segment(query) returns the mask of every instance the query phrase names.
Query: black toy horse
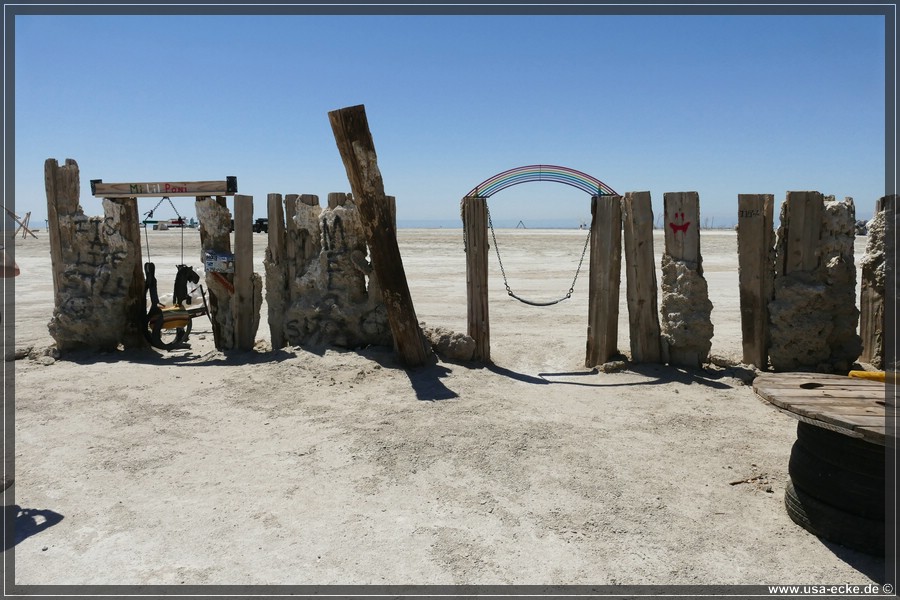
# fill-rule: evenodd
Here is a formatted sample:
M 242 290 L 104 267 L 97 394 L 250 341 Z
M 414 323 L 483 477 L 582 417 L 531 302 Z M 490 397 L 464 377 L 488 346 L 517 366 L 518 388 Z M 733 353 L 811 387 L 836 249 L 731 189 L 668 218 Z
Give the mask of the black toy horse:
M 201 279 L 192 267 L 178 264 L 173 293 L 173 306 L 166 307 L 160 302 L 157 289 L 157 281 L 155 277 L 155 265 L 149 261 L 145 266 L 145 297 L 149 292 L 150 300 L 150 306 L 146 313 L 144 332 L 146 338 L 152 346 L 166 350 L 170 350 L 186 342 L 191 329 L 191 321 L 193 317 L 202 314 L 208 314 L 204 296 L 204 307 L 200 309 L 186 310 L 183 303 L 191 304 L 192 300 L 187 288 L 188 281 L 197 285 Z M 174 340 L 170 342 L 163 342 L 162 337 L 162 330 L 175 330 Z

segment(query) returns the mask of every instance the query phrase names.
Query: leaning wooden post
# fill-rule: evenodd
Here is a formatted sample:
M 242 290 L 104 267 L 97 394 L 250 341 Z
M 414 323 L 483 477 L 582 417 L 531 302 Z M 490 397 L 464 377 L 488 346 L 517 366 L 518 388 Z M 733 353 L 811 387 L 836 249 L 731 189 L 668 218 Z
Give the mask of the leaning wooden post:
M 743 363 L 765 370 L 768 364 L 769 328 L 768 304 L 773 297 L 774 261 L 774 196 L 770 194 L 738 194 L 738 218 L 737 239 L 739 267 L 739 287 L 743 358 Z
M 590 253 L 590 268 L 587 342 L 585 366 L 589 368 L 605 363 L 618 352 L 617 346 L 619 295 L 621 263 L 622 216 L 620 196 L 593 196 Z
M 427 355 L 424 338 L 417 319 L 405 274 L 397 241 L 396 231 L 386 202 L 383 182 L 377 163 L 377 157 L 363 104 L 333 111 L 328 114 L 338 148 L 347 173 L 371 255 L 373 268 L 381 288 L 389 324 L 397 350 L 406 366 L 413 367 L 425 364 Z
M 466 196 L 462 202 L 462 211 L 466 260 L 467 308 L 468 335 L 475 340 L 475 348 L 474 359 L 486 363 L 490 363 L 490 339 L 488 283 L 488 260 L 489 252 L 487 212 L 486 198 Z
M 252 196 L 240 195 L 234 195 L 235 214 L 234 251 L 234 302 L 233 306 L 235 346 L 238 350 L 253 350 L 255 329 L 252 325 L 254 319 L 253 308 L 253 200 Z
M 272 350 L 276 350 L 284 347 L 284 314 L 287 307 L 288 286 L 286 273 L 285 254 L 286 250 L 284 212 L 281 194 L 271 193 L 267 197 L 268 233 L 268 244 L 264 261 L 266 276 L 266 297 Z
M 631 361 L 637 363 L 657 363 L 661 361 L 659 316 L 657 297 L 658 293 L 653 245 L 653 216 L 650 192 L 627 192 L 622 201 L 627 295 L 627 303 L 629 314 Z

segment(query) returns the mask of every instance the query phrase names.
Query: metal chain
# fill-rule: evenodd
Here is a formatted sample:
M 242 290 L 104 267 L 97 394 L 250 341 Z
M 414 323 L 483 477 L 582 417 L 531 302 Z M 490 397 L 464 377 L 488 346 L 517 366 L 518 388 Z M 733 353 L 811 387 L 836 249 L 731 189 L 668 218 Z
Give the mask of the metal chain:
M 492 236 L 494 249 L 497 256 L 505 288 L 506 288 L 508 295 L 515 297 L 508 283 L 504 267 L 501 259 L 490 212 L 486 202 L 485 205 L 489 228 Z
M 144 233 L 147 247 L 147 252 L 148 262 L 150 259 L 150 255 L 149 238 L 147 234 L 147 221 L 153 218 L 155 212 L 164 201 L 168 200 L 170 205 L 178 218 L 181 226 L 181 263 L 184 264 L 184 228 L 185 224 L 183 219 L 169 196 L 163 196 L 153 209 L 145 213 L 145 218 L 143 222 Z
M 515 294 L 510 288 L 500 254 L 496 238 L 495 231 L 489 209 L 485 203 L 489 227 L 505 287 L 508 295 L 526 304 L 537 306 L 549 306 L 570 298 L 574 292 L 574 288 L 580 272 L 589 244 L 591 237 L 591 231 L 589 228 L 577 268 L 570 287 L 564 297 L 552 301 L 542 302 L 532 301 L 521 297 Z
M 565 298 L 570 298 L 574 290 L 575 284 L 578 278 L 581 267 L 588 248 L 591 237 L 591 229 L 589 228 L 579 263 L 574 277 L 570 288 Z

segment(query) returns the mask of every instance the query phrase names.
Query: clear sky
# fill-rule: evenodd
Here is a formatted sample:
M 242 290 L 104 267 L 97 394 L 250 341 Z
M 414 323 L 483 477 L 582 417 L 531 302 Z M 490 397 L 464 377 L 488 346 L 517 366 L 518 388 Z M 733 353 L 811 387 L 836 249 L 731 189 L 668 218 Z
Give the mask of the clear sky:
M 20 215 L 31 210 L 33 223 L 42 228 L 47 214 L 43 169 L 46 158 L 76 159 L 82 175 L 82 205 L 88 214 L 101 214 L 100 201 L 91 197 L 89 182 L 198 181 L 237 176 L 239 193 L 253 195 L 256 216 L 265 216 L 267 193 L 326 193 L 350 190 L 327 116 L 328 111 L 364 103 L 387 193 L 397 197 L 399 223 L 459 226 L 459 200 L 475 185 L 501 171 L 528 164 L 562 165 L 589 173 L 620 193 L 650 189 L 656 214 L 661 212 L 663 192 L 696 190 L 700 193 L 701 219 L 717 226 L 736 222 L 738 193 L 773 193 L 778 207 L 788 190 L 812 190 L 856 200 L 858 218 L 870 218 L 875 201 L 885 193 L 885 43 L 883 16 L 560 16 L 19 16 L 15 19 L 15 208 Z M 591 216 L 586 193 L 560 184 L 536 183 L 512 187 L 491 197 L 490 206 L 498 225 L 537 222 L 574 227 Z M 193 201 L 181 200 L 185 213 L 193 216 Z M 142 198 L 142 212 L 157 202 Z

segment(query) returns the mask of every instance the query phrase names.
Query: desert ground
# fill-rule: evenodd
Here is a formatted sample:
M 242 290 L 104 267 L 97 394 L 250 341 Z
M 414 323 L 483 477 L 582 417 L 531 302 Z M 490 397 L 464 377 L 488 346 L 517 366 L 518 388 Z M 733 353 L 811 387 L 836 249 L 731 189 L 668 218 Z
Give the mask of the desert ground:
M 632 363 L 615 372 L 584 368 L 587 321 L 587 260 L 571 299 L 551 307 L 528 307 L 506 296 L 495 255 L 491 259 L 491 366 L 438 359 L 427 368 L 402 369 L 392 349 L 287 348 L 272 352 L 264 304 L 255 352 L 217 352 L 207 318 L 194 319 L 189 348 L 167 352 L 80 353 L 55 357 L 47 325 L 54 310 L 48 235 L 14 242 L 21 275 L 15 279 L 15 483 L 10 491 L 21 510 L 13 552 L 16 584 L 262 584 L 695 584 L 870 583 L 882 580 L 885 561 L 823 541 L 791 522 L 783 505 L 789 455 L 797 422 L 761 401 L 747 384 L 753 371 L 737 365 L 741 352 L 736 233 L 710 230 L 701 234 L 704 270 L 714 308 L 712 354 L 723 359 L 701 371 Z M 465 264 L 461 229 L 399 229 L 398 239 L 418 320 L 464 333 L 466 329 Z M 517 294 L 538 300 L 559 297 L 569 288 L 582 249 L 585 230 L 498 230 L 505 269 Z M 184 238 L 186 263 L 202 268 L 197 230 L 148 232 L 161 293 L 170 289 Z M 618 345 L 628 355 L 628 316 L 622 280 Z M 265 234 L 254 234 L 256 271 L 264 276 Z M 661 231 L 654 239 L 658 270 L 663 244 Z M 864 236 L 856 244 L 857 264 L 865 249 Z

